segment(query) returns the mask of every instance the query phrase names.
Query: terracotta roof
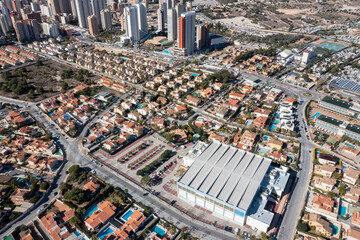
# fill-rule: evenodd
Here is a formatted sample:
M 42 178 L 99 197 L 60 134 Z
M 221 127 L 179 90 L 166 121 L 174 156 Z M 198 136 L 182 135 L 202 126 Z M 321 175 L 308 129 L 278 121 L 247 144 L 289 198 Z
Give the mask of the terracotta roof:
M 333 173 L 336 169 L 336 167 L 328 165 L 321 165 L 317 164 L 319 165 L 315 165 L 315 171 L 324 171 Z
M 97 183 L 92 180 L 91 180 L 85 184 L 83 188 L 83 190 L 87 191 L 88 190 L 92 193 L 96 192 L 96 191 L 100 186 L 101 185 Z
M 336 183 L 337 182 L 336 179 L 326 177 L 322 177 L 322 178 L 317 176 L 313 176 L 315 177 L 313 178 L 315 183 L 318 184 L 323 184 L 321 183 L 334 186 Z
M 289 98 L 286 98 L 282 101 L 285 103 L 289 103 L 293 104 L 295 101 L 295 99 L 293 98 L 287 97 Z
M 316 205 L 320 208 L 331 212 L 333 211 L 333 207 L 335 206 L 335 202 L 329 197 L 319 194 L 314 194 L 312 203 Z
M 352 227 L 351 227 L 349 231 L 349 236 L 352 237 L 356 239 L 360 239 L 360 229 Z
M 99 205 L 97 210 L 85 221 L 87 225 L 92 226 L 90 227 L 94 229 L 97 227 L 102 223 L 104 223 L 107 221 L 115 214 L 116 208 L 113 204 L 108 201 L 104 201 Z
M 358 179 L 360 174 L 360 171 L 358 170 L 352 169 L 354 168 L 350 168 L 346 171 L 344 171 L 344 175 L 351 178 Z
M 360 151 L 356 149 L 350 147 L 346 145 L 345 145 L 342 150 L 342 151 L 346 151 L 357 156 L 358 154 L 359 156 Z
M 238 98 L 243 99 L 245 96 L 246 95 L 234 92 L 230 92 L 229 97 L 232 98 Z

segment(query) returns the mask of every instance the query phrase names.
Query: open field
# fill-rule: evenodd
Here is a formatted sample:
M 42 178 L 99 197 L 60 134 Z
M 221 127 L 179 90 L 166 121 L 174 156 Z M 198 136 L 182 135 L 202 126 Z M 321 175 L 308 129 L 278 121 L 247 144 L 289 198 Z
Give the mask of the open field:
M 252 2 L 241 0 L 237 1 L 229 0 L 218 1 L 222 4 L 209 8 L 199 5 L 199 10 L 212 19 L 221 19 L 221 22 L 232 24 L 244 24 L 244 28 L 250 22 L 251 24 L 255 24 L 270 30 L 292 31 L 296 29 L 317 26 L 327 26 L 333 24 L 342 24 L 352 22 L 358 20 L 358 1 L 329 1 L 318 3 L 310 1 L 303 1 L 291 3 L 285 1 L 259 2 L 255 4 Z M 250 21 L 243 20 L 242 17 L 244 17 Z
M 30 101 L 39 101 L 58 94 L 65 90 L 72 88 L 80 84 L 75 78 L 77 71 L 75 68 L 58 63 L 54 61 L 48 60 L 49 61 L 38 62 L 31 65 L 3 72 L 0 77 L 0 94 L 7 97 Z M 85 81 L 94 81 L 100 77 L 89 74 L 89 76 L 84 78 Z M 68 76 L 64 78 L 63 71 L 68 71 Z
M 285 14 L 291 15 L 300 14 L 304 14 L 310 12 L 310 9 L 277 9 L 277 11 L 282 13 Z
M 217 20 L 221 23 L 229 24 L 239 26 L 252 28 L 252 27 L 256 28 L 260 28 L 260 25 L 252 23 L 253 22 L 249 19 L 245 17 L 239 16 L 240 17 L 229 18 L 221 19 Z

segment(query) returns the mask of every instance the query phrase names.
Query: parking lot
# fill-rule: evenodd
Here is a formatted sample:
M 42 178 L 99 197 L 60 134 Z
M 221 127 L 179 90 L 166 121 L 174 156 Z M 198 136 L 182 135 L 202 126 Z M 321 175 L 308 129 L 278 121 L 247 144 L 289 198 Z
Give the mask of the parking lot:
M 144 171 L 146 166 L 151 165 L 152 167 L 142 175 L 149 175 L 153 180 L 157 180 L 150 186 L 163 183 L 165 178 L 167 179 L 170 173 L 177 168 L 179 155 L 184 154 L 187 149 L 181 148 L 175 149 L 173 145 L 169 144 L 160 136 L 156 134 L 147 135 L 135 141 L 129 145 L 112 155 L 100 149 L 93 153 L 93 155 L 107 162 L 135 179 L 141 180 L 142 176 L 137 174 L 138 171 Z M 171 150 L 171 154 L 155 165 L 154 161 L 158 160 L 163 153 L 170 152 L 166 150 Z

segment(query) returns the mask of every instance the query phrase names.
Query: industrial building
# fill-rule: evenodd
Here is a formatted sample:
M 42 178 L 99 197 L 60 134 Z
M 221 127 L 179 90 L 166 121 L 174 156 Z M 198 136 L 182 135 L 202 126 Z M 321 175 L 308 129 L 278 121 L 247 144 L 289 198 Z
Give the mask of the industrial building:
M 179 197 L 194 205 L 196 205 L 212 212 L 213 215 L 232 221 L 240 225 L 249 225 L 254 229 L 267 232 L 272 222 L 274 215 L 273 211 L 278 201 L 281 197 L 289 179 L 289 174 L 286 167 L 277 168 L 271 165 L 272 161 L 270 159 L 215 141 L 209 144 L 205 147 L 202 145 L 196 145 L 196 151 L 190 150 L 191 154 L 187 154 L 187 163 L 191 163 L 190 157 L 194 157 L 193 162 L 189 168 L 177 183 Z

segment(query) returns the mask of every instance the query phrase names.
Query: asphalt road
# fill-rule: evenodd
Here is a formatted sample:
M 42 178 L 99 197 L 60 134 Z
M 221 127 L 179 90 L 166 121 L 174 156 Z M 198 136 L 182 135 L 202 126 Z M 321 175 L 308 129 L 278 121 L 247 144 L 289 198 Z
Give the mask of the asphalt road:
M 84 155 L 79 139 L 72 139 L 63 134 L 62 130 L 57 127 L 49 118 L 38 109 L 34 103 L 25 103 L 21 101 L 8 99 L 0 97 L 0 101 L 19 105 L 32 114 L 38 121 L 42 122 L 45 126 L 52 134 L 55 141 L 62 148 L 67 161 L 60 173 L 58 178 L 54 180 L 54 184 L 51 191 L 41 201 L 36 204 L 36 208 L 29 214 L 20 217 L 11 224 L 0 231 L 1 237 L 8 235 L 17 226 L 28 223 L 35 218 L 38 213 L 37 211 L 43 207 L 43 204 L 48 203 L 55 197 L 54 193 L 59 191 L 59 185 L 65 181 L 66 176 L 65 172 L 67 168 L 73 164 L 80 164 L 95 170 L 97 174 L 103 177 L 107 182 L 123 189 L 127 188 L 135 200 L 143 203 L 153 208 L 158 215 L 174 222 L 176 225 L 183 226 L 188 225 L 205 233 L 202 239 L 236 239 L 235 236 L 224 231 L 202 223 L 193 220 L 189 217 L 178 210 L 163 202 L 151 194 L 144 195 L 146 192 L 135 184 L 122 177 L 106 167 L 99 167 L 93 164 L 91 159 Z M 312 169 L 312 155 L 311 150 L 315 145 L 311 142 L 307 140 L 307 135 L 304 131 L 305 126 L 301 119 L 305 119 L 304 112 L 305 103 L 313 99 L 317 99 L 322 96 L 318 92 L 305 90 L 291 85 L 282 83 L 271 78 L 258 76 L 261 80 L 270 82 L 268 83 L 281 89 L 286 93 L 291 93 L 299 96 L 299 101 L 302 102 L 297 109 L 298 119 L 303 128 L 301 128 L 301 154 L 299 160 L 300 161 L 296 184 L 293 192 L 289 200 L 286 212 L 282 220 L 277 239 L 284 240 L 293 239 L 296 230 L 296 226 L 304 201 Z M 307 98 L 301 94 L 309 92 L 313 95 Z M 206 115 L 204 111 L 200 110 L 200 113 Z M 82 131 L 86 131 L 86 127 Z
M 21 216 L 0 231 L 0 237 L 3 238 L 11 233 L 18 226 L 22 224 L 27 224 L 36 218 L 40 210 L 43 210 L 44 204 L 48 204 L 56 197 L 55 193 L 59 191 L 59 186 L 65 181 L 67 174 L 64 173 L 72 164 L 80 164 L 85 167 L 88 167 L 95 170 L 97 175 L 98 175 L 114 186 L 124 189 L 128 189 L 134 200 L 141 202 L 151 207 L 159 216 L 164 217 L 169 220 L 180 226 L 189 226 L 203 232 L 203 239 L 237 239 L 234 235 L 223 230 L 195 221 L 186 215 L 151 194 L 144 195 L 146 191 L 113 171 L 104 167 L 100 167 L 92 163 L 92 159 L 83 154 L 81 148 L 76 139 L 72 139 L 63 134 L 61 130 L 43 113 L 37 108 L 35 103 L 26 103 L 15 100 L 12 100 L 0 97 L 0 101 L 12 104 L 15 104 L 32 114 L 33 117 L 38 121 L 43 123 L 46 129 L 52 133 L 54 141 L 62 148 L 65 157 L 67 161 L 59 174 L 58 178 L 54 179 L 54 183 L 51 187 L 50 191 L 45 195 L 43 199 L 36 204 L 34 209 L 28 214 Z M 82 131 L 86 131 L 85 127 Z

